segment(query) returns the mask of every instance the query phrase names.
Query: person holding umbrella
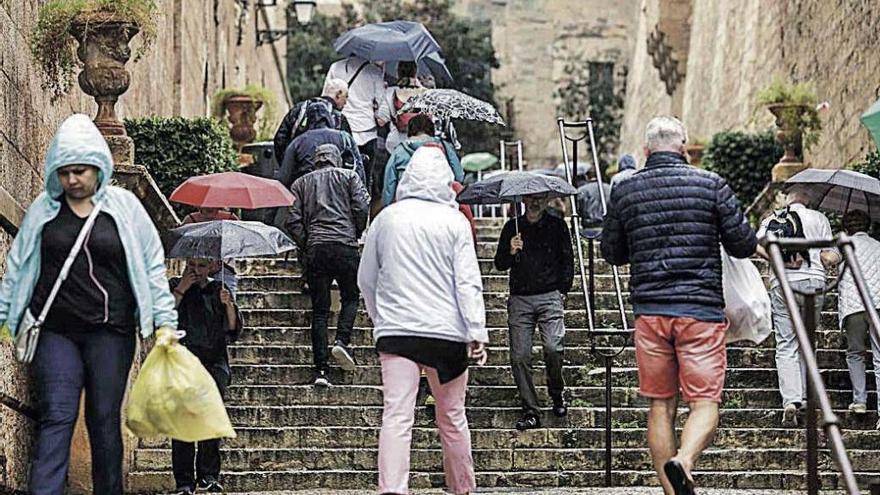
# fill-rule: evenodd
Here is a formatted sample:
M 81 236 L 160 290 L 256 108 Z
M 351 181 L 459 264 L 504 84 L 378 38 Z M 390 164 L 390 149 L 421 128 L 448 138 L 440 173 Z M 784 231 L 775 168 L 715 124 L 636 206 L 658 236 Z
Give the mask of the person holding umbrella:
M 236 271 L 232 261 L 217 260 L 211 262 L 212 266 L 210 277 L 221 281 L 231 293 L 234 298 L 237 293 L 237 286 L 238 280 Z M 181 222 L 181 225 L 187 225 L 193 223 L 220 220 L 240 220 L 238 216 L 234 213 L 222 208 L 212 208 L 200 207 L 197 211 L 187 214 Z
M 331 353 L 345 370 L 352 371 L 356 364 L 349 347 L 360 295 L 356 279 L 359 263 L 358 240 L 365 229 L 369 210 L 369 196 L 364 186 L 354 172 L 341 167 L 342 158 L 339 149 L 330 143 L 316 147 L 314 159 L 316 169 L 295 181 L 290 190 L 298 199 L 291 208 L 286 228 L 307 260 L 309 285 L 312 304 L 312 325 L 311 334 L 314 364 L 314 386 L 329 387 L 328 341 L 327 328 L 331 302 L 331 284 L 335 280 L 339 287 L 342 306 L 337 325 L 336 340 Z
M 120 411 L 136 346 L 137 334 L 146 340 L 158 327 L 177 328 L 177 315 L 167 281 L 162 244 L 150 217 L 135 194 L 112 185 L 113 163 L 111 152 L 103 136 L 88 116 L 77 113 L 63 121 L 49 147 L 44 168 L 45 189 L 30 205 L 6 259 L 6 270 L 0 288 L 0 320 L 4 333 L 19 336 L 21 322 L 36 315 L 43 322 L 31 368 L 40 413 L 28 488 L 35 494 L 62 494 L 65 490 L 71 442 L 80 407 L 80 397 L 85 389 L 85 417 L 91 445 L 93 491 L 103 495 L 123 495 L 123 448 Z M 66 280 L 61 276 L 63 267 L 69 267 Z
M 227 349 L 227 345 L 236 341 L 243 327 L 243 320 L 230 291 L 219 281 L 208 278 L 215 264 L 209 259 L 189 258 L 186 262 L 186 267 L 181 277 L 171 279 L 170 287 L 173 292 L 178 313 L 179 328 L 187 333 L 180 343 L 188 348 L 200 361 L 212 376 L 222 398 L 230 384 L 231 376 Z M 178 495 L 193 495 L 196 490 L 210 492 L 222 492 L 224 487 L 218 482 L 221 468 L 220 447 L 220 438 L 193 443 L 172 440 L 172 464 Z
M 567 409 L 563 395 L 565 385 L 562 373 L 563 339 L 565 334 L 564 313 L 564 299 L 572 286 L 574 274 L 574 260 L 570 232 L 564 220 L 547 214 L 548 193 L 523 195 L 526 210 L 522 217 L 509 220 L 503 227 L 494 259 L 496 270 L 509 271 L 510 296 L 508 300 L 508 318 L 511 364 L 523 411 L 522 417 L 514 424 L 519 431 L 541 427 L 540 406 L 531 374 L 531 352 L 533 335 L 536 325 L 541 332 L 549 393 L 553 403 L 552 413 L 558 417 L 567 416 Z

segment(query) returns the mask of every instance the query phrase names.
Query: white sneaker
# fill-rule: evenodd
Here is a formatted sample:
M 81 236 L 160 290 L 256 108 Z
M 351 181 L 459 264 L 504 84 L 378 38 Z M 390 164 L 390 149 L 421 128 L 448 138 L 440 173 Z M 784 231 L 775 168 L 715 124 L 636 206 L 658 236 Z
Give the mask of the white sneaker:
M 875 427 L 875 429 L 880 430 L 880 419 L 878 419 L 878 421 Z
M 797 411 L 798 413 L 797 404 L 792 403 L 785 406 L 782 419 L 782 425 L 785 426 L 797 427 Z
M 852 413 L 860 415 L 867 413 L 867 409 L 866 404 L 854 402 L 849 405 L 848 410 Z

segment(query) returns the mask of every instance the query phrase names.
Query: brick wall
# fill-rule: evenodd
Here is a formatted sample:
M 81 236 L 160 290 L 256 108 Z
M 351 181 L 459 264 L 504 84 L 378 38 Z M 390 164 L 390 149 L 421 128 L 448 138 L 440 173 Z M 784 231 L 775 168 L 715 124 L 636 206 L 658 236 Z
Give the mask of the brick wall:
M 116 106 L 120 117 L 155 115 L 199 116 L 208 114 L 210 97 L 218 88 L 256 83 L 266 86 L 278 97 L 280 110 L 286 109 L 283 81 L 275 62 L 273 48 L 284 65 L 285 42 L 256 47 L 255 26 L 265 28 L 264 19 L 255 15 L 252 7 L 241 23 L 242 35 L 238 44 L 239 13 L 233 0 L 158 0 L 160 13 L 157 43 L 140 62 L 128 65 L 132 75 L 131 87 Z M 59 123 L 73 112 L 95 113 L 96 105 L 75 86 L 69 95 L 54 103 L 40 87 L 39 71 L 30 58 L 28 36 L 35 23 L 38 9 L 46 0 L 0 0 L 0 223 L 8 228 L 19 222 L 22 213 L 42 188 L 42 162 L 46 148 Z M 10 344 L 0 344 L 0 402 L 0 491 L 24 488 L 34 423 L 9 405 L 17 401 L 32 407 L 26 370 L 13 361 Z M 88 482 L 88 466 L 83 462 L 76 462 L 78 469 L 71 471 L 71 486 L 80 492 Z M 11 237 L 9 230 L 0 230 L 0 274 L 4 268 Z M 286 26 L 281 8 L 267 10 L 270 24 L 277 30 Z M 137 36 L 132 44 L 141 43 Z

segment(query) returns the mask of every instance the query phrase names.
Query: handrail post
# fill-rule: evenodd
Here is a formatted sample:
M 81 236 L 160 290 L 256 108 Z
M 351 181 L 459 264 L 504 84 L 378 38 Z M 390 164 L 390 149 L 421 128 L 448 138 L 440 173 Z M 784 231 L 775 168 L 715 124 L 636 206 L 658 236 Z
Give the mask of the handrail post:
M 808 379 L 807 388 L 806 421 L 807 467 L 807 487 L 808 495 L 818 495 L 820 485 L 818 473 L 818 445 L 816 389 Z M 813 346 L 816 342 L 816 320 L 815 315 L 816 297 L 815 293 L 804 294 L 804 324 L 809 341 Z
M 604 359 L 605 373 L 605 486 L 609 487 L 613 486 L 612 471 L 612 431 L 611 422 L 612 400 L 612 371 L 613 359 L 626 349 L 630 335 L 626 336 L 624 344 L 615 352 L 597 351 L 594 333 L 595 327 L 594 239 L 588 237 L 589 282 L 584 267 L 583 247 L 580 238 L 580 215 L 577 210 L 576 199 L 573 195 L 570 199 L 572 214 L 572 235 L 577 248 L 578 263 L 587 318 L 589 339 L 593 355 Z M 589 137 L 593 160 L 592 165 L 596 173 L 603 216 L 607 213 L 607 206 L 601 184 L 601 172 L 598 167 L 598 157 L 595 145 L 595 137 L 591 120 L 568 124 L 558 117 L 557 122 L 563 156 L 564 166 L 567 181 L 574 186 L 576 182 L 578 142 Z M 625 332 L 629 330 L 624 307 L 619 272 L 616 266 L 612 267 L 617 302 L 622 325 Z M 587 129 L 584 135 L 574 138 L 567 136 L 565 132 L 565 126 Z M 573 160 L 569 159 L 567 141 L 571 141 Z
M 794 293 L 788 281 L 785 270 L 781 246 L 814 248 L 819 247 L 827 247 L 830 241 L 820 240 L 816 241 L 792 240 L 781 240 L 769 232 L 762 240 L 769 254 L 770 264 L 779 284 L 800 348 L 800 353 L 807 370 L 808 385 L 814 389 L 816 401 L 822 415 L 822 425 L 826 435 L 828 445 L 837 464 L 846 490 L 849 495 L 858 495 L 860 492 L 844 445 L 838 418 L 833 411 L 827 391 L 822 380 L 813 346 L 808 336 L 804 321 L 797 304 Z M 854 273 L 857 266 L 853 265 Z M 811 314 L 815 317 L 815 310 Z M 853 276 L 859 278 L 860 274 Z

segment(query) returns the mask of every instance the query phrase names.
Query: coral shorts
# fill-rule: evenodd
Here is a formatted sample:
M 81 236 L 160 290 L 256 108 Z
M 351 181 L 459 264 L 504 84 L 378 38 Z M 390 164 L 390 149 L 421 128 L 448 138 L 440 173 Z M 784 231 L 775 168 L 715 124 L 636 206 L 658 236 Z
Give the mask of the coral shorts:
M 728 323 L 699 321 L 691 318 L 658 316 L 639 316 L 635 322 L 635 343 L 640 393 L 647 398 L 666 399 L 675 397 L 680 389 L 683 399 L 688 402 L 697 401 L 721 402 L 721 397 L 727 363 L 725 341 L 725 333 Z

